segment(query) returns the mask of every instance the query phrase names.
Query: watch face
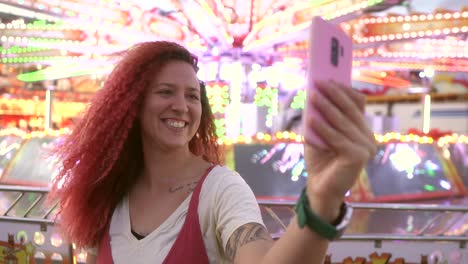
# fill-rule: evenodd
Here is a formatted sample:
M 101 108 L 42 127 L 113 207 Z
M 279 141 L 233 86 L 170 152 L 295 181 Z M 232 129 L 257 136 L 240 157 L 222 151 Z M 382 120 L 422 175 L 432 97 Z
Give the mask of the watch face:
M 348 204 L 347 203 L 343 203 L 341 210 L 344 210 L 344 213 L 340 214 L 343 216 L 341 220 L 336 226 L 337 232 L 338 232 L 336 238 L 335 236 L 334 240 L 340 238 L 344 233 L 350 222 L 352 215 L 353 211 L 352 207 Z

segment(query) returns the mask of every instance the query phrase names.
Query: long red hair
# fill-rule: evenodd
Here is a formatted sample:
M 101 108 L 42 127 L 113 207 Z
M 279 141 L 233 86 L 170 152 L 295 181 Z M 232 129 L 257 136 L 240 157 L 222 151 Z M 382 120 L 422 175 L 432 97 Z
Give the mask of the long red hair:
M 67 138 L 57 151 L 62 164 L 58 174 L 54 180 L 50 197 L 60 201 L 59 224 L 67 238 L 79 247 L 96 246 L 102 237 L 116 206 L 129 191 L 143 168 L 143 155 L 139 122 L 137 116 L 141 107 L 145 90 L 151 80 L 168 61 L 177 60 L 189 63 L 197 70 L 197 59 L 185 48 L 175 43 L 160 41 L 139 44 L 120 54 L 122 58 L 109 76 L 102 89 L 96 93 L 82 120 Z M 201 95 L 202 113 L 201 122 L 196 135 L 189 143 L 189 148 L 194 154 L 202 156 L 205 160 L 217 164 L 221 162 L 215 129 L 214 120 L 207 97 L 205 85 L 201 84 Z

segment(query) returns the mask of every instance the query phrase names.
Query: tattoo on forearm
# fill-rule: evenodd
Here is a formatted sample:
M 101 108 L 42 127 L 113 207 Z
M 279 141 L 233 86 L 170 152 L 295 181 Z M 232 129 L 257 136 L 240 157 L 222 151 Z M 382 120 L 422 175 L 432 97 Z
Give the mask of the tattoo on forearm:
M 170 193 L 173 193 L 184 189 L 185 190 L 189 193 L 193 192 L 198 183 L 198 181 L 193 181 L 195 182 L 185 183 L 187 184 L 182 184 L 178 186 L 174 187 L 170 187 L 169 190 Z
M 233 233 L 228 242 L 226 248 L 226 254 L 229 260 L 233 261 L 237 253 L 237 250 L 242 246 L 251 242 L 260 240 L 271 241 L 272 239 L 270 235 L 264 226 L 260 224 L 256 223 L 249 223 L 240 227 Z

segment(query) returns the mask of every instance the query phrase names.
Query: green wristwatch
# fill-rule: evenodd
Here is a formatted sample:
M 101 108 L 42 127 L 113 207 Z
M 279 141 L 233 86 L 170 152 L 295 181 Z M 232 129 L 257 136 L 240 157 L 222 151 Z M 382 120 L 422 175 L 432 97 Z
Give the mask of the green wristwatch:
M 345 231 L 350 221 L 352 214 L 352 207 L 345 202 L 341 205 L 339 217 L 331 224 L 326 222 L 319 217 L 311 210 L 307 196 L 305 187 L 304 188 L 298 201 L 295 210 L 297 215 L 299 227 L 302 228 L 307 225 L 311 230 L 323 237 L 331 241 L 335 240 L 341 237 Z

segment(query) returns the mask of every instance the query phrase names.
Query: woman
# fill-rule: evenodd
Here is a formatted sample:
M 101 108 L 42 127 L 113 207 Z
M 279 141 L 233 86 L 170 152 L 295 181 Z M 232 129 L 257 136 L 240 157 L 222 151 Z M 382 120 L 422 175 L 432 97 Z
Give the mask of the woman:
M 80 247 L 91 248 L 87 263 L 282 263 L 321 263 L 329 241 L 316 226 L 310 225 L 307 218 L 294 219 L 281 239 L 274 244 L 263 223 L 258 205 L 252 192 L 240 176 L 219 164 L 218 146 L 205 88 L 196 78 L 197 61 L 185 48 L 170 42 L 142 43 L 127 51 L 108 79 L 103 89 L 98 92 L 81 122 L 70 135 L 60 151 L 63 167 L 56 179 L 52 194 L 61 201 L 60 221 L 66 235 Z M 331 125 L 306 119 L 306 127 L 317 131 L 331 147 L 327 152 L 306 144 L 305 154 L 307 162 L 314 161 L 314 166 L 308 166 L 308 187 L 297 206 L 316 215 L 319 223 L 332 223 L 339 219 L 345 193 L 351 187 L 367 160 L 375 150 L 372 133 L 367 129 L 362 114 L 365 99 L 351 90 L 335 84 L 318 84 L 324 95 L 315 95 L 310 103 L 323 113 Z

